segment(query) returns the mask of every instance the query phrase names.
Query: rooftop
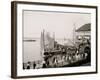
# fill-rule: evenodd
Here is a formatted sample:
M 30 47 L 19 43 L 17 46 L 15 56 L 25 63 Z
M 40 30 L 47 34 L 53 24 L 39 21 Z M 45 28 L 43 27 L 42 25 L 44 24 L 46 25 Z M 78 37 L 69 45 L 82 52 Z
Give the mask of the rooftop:
M 88 23 L 86 24 L 85 24 L 76 30 L 76 32 L 85 31 L 90 31 L 91 29 L 91 25 L 92 24 Z

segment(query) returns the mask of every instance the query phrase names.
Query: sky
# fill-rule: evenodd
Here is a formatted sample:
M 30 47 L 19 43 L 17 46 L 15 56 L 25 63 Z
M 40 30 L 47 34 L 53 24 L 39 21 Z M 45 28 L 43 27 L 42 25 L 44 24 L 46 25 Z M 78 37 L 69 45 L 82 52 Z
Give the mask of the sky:
M 91 21 L 91 14 L 81 13 L 75 13 L 65 12 L 67 13 L 63 12 L 54 12 L 38 11 L 23 11 L 24 16 L 23 19 L 23 25 L 24 37 L 33 38 L 40 38 L 41 30 L 42 32 L 44 28 L 45 32 L 55 33 L 55 38 L 67 38 L 65 39 L 69 38 L 72 39 L 73 35 L 73 28 L 76 28 L 77 29 L 83 25 L 87 23 L 90 23 Z

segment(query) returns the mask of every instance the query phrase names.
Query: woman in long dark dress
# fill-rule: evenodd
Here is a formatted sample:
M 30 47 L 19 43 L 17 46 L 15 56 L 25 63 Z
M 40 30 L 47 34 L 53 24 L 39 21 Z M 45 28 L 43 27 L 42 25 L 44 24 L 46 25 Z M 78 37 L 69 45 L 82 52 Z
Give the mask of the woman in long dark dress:
M 42 68 L 46 68 L 47 66 L 46 67 L 46 63 L 47 62 L 43 61 L 43 65 Z
M 36 63 L 34 61 L 33 66 L 34 70 L 36 67 Z
M 27 69 L 30 69 L 30 62 L 28 62 L 27 67 Z

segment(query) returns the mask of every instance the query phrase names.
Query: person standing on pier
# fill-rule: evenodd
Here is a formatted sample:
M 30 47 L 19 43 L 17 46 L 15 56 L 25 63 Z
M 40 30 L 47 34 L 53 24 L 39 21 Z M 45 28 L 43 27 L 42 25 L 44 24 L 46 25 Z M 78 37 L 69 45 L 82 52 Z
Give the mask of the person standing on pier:
M 27 69 L 30 69 L 30 62 L 28 62 L 27 65 Z
M 33 66 L 34 70 L 36 67 L 36 63 L 34 61 Z

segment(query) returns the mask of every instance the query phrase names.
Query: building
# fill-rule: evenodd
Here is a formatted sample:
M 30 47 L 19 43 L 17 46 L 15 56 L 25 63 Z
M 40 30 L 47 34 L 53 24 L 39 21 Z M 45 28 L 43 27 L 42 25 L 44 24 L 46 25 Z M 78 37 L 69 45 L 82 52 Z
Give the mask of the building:
M 89 23 L 85 24 L 76 30 L 75 29 L 76 36 L 75 43 L 77 44 L 81 43 L 86 40 L 89 40 L 90 42 L 91 38 L 91 25 L 92 24 Z

